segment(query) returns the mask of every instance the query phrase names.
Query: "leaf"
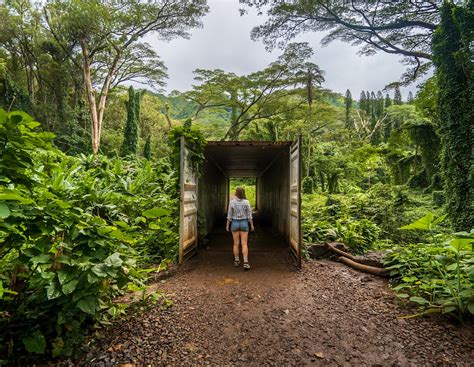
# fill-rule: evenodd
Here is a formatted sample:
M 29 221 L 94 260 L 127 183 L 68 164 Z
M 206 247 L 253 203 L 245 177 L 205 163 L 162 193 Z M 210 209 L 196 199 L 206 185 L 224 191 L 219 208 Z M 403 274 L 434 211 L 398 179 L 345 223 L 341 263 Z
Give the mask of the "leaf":
M 24 204 L 27 204 L 35 202 L 34 201 L 30 199 L 23 197 L 22 196 L 15 193 L 11 190 L 5 190 L 1 193 L 0 194 L 0 200 L 7 200 L 18 201 Z
M 9 217 L 11 213 L 9 207 L 4 203 L 0 203 L 0 218 L 2 218 L 4 219 Z
M 474 315 L 474 301 L 472 302 L 470 302 L 467 307 L 467 309 L 468 309 L 470 313 Z
M 115 253 L 111 255 L 104 260 L 104 264 L 107 266 L 114 267 L 116 268 L 121 266 L 123 262 L 121 258 L 119 253 Z
M 62 338 L 60 337 L 56 337 L 52 343 L 53 347 L 52 353 L 53 357 L 56 357 L 60 355 L 64 346 L 64 342 Z
M 467 248 L 467 246 L 474 243 L 474 239 L 472 238 L 453 238 L 449 243 L 454 250 L 459 251 L 463 248 Z
M 434 216 L 430 211 L 428 214 L 414 222 L 402 227 L 400 227 L 400 229 L 405 230 L 412 230 L 416 229 L 425 230 L 430 230 L 432 225 Z
M 435 225 L 440 223 L 444 221 L 447 216 L 447 214 L 444 214 L 433 221 L 432 225 Z
M 91 269 L 94 274 L 100 277 L 106 277 L 107 275 L 106 270 L 104 264 L 96 264 L 98 265 L 94 265 Z
M 96 299 L 94 296 L 88 296 L 78 301 L 77 306 L 80 310 L 93 316 L 96 312 L 98 307 Z
M 150 209 L 143 212 L 142 215 L 147 218 L 152 219 L 168 215 L 170 214 L 170 211 L 166 209 L 160 208 L 152 208 L 154 209 Z
M 422 305 L 425 305 L 430 303 L 425 299 L 421 297 L 417 296 L 413 296 L 408 299 L 412 302 Z
M 62 285 L 62 292 L 66 295 L 72 293 L 76 288 L 79 281 L 77 280 L 71 280 L 71 281 L 67 283 Z
M 442 310 L 443 313 L 449 313 L 454 311 L 458 308 L 456 306 L 450 305 L 448 306 L 444 306 Z
M 59 297 L 60 295 L 61 297 L 61 292 L 55 280 L 53 280 L 47 287 L 47 296 L 48 300 L 54 299 Z
M 24 344 L 27 351 L 31 353 L 43 354 L 45 350 L 46 346 L 46 341 L 41 331 L 37 330 L 22 339 L 23 343 Z
M 42 254 L 31 258 L 31 261 L 35 267 L 38 264 L 46 264 L 50 262 L 51 260 L 51 256 L 48 254 Z
M 71 276 L 67 270 L 65 269 L 61 269 L 57 272 L 59 283 L 62 285 L 67 282 L 68 282 L 71 277 Z

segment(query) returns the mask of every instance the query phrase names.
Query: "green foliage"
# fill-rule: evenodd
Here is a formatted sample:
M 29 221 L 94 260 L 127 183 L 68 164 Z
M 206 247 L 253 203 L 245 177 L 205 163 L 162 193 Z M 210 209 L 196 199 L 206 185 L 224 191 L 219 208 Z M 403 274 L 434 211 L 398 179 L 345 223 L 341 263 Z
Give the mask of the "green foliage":
M 443 141 L 442 168 L 444 178 L 448 213 L 455 229 L 460 230 L 474 227 L 474 162 L 473 153 L 474 136 L 473 129 L 474 113 L 472 96 L 474 96 L 472 58 L 472 28 L 474 13 L 471 6 L 467 5 L 463 7 L 450 2 L 443 2 L 441 9 L 441 23 L 435 33 L 433 41 L 434 63 L 436 67 L 436 78 L 438 85 L 438 104 L 441 136 Z
M 314 194 L 315 195 L 305 195 L 303 201 L 302 223 L 303 237 L 305 241 L 310 243 L 317 242 L 333 241 L 337 240 L 346 244 L 350 249 L 352 253 L 361 254 L 372 248 L 378 238 L 381 231 L 379 227 L 373 222 L 366 218 L 362 218 L 351 215 L 351 210 L 345 199 L 332 195 L 326 197 Z
M 337 240 L 342 242 L 347 245 L 353 254 L 363 254 L 372 248 L 372 247 L 379 236 L 380 230 L 376 224 L 367 219 L 356 220 L 350 219 L 345 219 L 336 221 L 336 228 Z
M 409 224 L 401 227 L 400 229 L 405 230 L 421 230 L 432 231 L 433 227 L 434 226 L 440 223 L 445 219 L 447 215 L 446 214 L 439 217 L 435 219 L 433 213 L 429 212 L 428 214 L 412 223 Z
M 304 194 L 312 194 L 314 190 L 314 182 L 312 178 L 313 177 L 307 176 L 303 178 L 302 183 L 302 190 Z
M 185 138 L 186 145 L 189 150 L 189 157 L 192 168 L 200 176 L 204 159 L 204 151 L 207 143 L 201 131 L 197 128 L 192 127 L 188 125 L 189 126 L 180 126 L 176 127 L 169 132 L 168 142 L 171 145 L 172 151 L 171 159 L 175 166 L 175 167 L 179 167 L 181 148 L 181 137 Z
M 234 195 L 236 187 L 240 187 L 244 189 L 247 200 L 249 201 L 252 208 L 256 208 L 256 180 L 253 178 L 230 178 L 229 192 L 230 198 Z
M 150 261 L 158 263 L 167 258 L 174 258 L 177 253 L 177 198 L 173 184 L 177 174 L 165 160 L 154 167 L 148 161 L 130 161 L 110 160 L 104 157 L 67 157 L 51 146 L 52 134 L 37 131 L 39 124 L 26 114 L 19 112 L 6 113 L 0 109 L 1 154 L 0 165 L 0 276 L 0 326 L 4 331 L 0 337 L 0 353 L 13 359 L 27 352 L 56 356 L 71 355 L 92 326 L 109 323 L 117 313 L 112 298 L 129 290 L 132 283 L 142 287 L 146 273 L 139 265 Z
M 400 298 L 408 298 L 422 307 L 422 314 L 437 312 L 452 313 L 461 320 L 464 314 L 474 315 L 474 259 L 473 255 L 474 239 L 474 230 L 469 233 L 465 232 L 454 233 L 445 241 L 440 243 L 439 236 L 432 236 L 431 243 L 401 245 L 393 247 L 385 259 L 385 266 L 389 269 L 396 285 L 393 289 L 398 292 Z M 432 213 L 428 214 L 414 222 L 401 228 L 407 230 L 426 230 L 432 232 L 434 226 L 443 221 L 446 215 L 439 217 L 435 219 Z

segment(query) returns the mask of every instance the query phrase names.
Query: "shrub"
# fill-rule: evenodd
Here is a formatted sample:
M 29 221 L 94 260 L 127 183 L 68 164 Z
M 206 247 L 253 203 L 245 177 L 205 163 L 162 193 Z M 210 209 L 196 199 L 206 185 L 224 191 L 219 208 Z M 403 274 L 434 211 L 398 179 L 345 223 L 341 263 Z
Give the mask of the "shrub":
M 432 237 L 430 243 L 420 244 L 395 245 L 385 259 L 385 265 L 391 272 L 395 285 L 393 289 L 398 292 L 399 297 L 406 298 L 420 305 L 422 309 L 421 314 L 438 312 L 445 313 L 451 313 L 462 320 L 464 314 L 474 314 L 474 259 L 473 255 L 474 231 L 468 232 L 453 233 L 445 242 L 440 242 L 439 235 L 435 235 L 433 231 L 435 226 L 442 222 L 445 216 L 436 219 L 429 213 L 422 218 L 401 229 L 410 230 L 421 230 L 428 231 Z
M 313 179 L 310 176 L 306 176 L 302 181 L 302 190 L 304 194 L 312 194 L 314 190 L 314 183 Z
M 67 157 L 52 146 L 53 135 L 37 131 L 39 124 L 26 114 L 19 112 L 6 113 L 0 110 L 0 263 L 0 327 L 4 331 L 0 335 L 0 354 L 12 360 L 20 356 L 25 360 L 30 354 L 71 355 L 91 327 L 98 323 L 105 323 L 117 314 L 117 305 L 112 303 L 112 298 L 128 290 L 143 287 L 145 271 L 138 266 L 146 259 L 159 262 L 165 258 L 176 256 L 177 238 L 176 194 L 174 190 L 176 175 L 169 162 L 164 161 L 155 166 L 144 160 L 127 162 L 96 156 Z

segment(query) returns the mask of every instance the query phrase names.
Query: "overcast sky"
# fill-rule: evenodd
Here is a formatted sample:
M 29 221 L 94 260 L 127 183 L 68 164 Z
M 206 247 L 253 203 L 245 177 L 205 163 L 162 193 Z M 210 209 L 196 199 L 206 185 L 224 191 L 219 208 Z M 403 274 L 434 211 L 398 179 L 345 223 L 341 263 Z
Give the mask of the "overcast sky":
M 192 35 L 190 39 L 176 39 L 169 42 L 163 42 L 150 35 L 146 41 L 153 45 L 167 66 L 169 77 L 166 88 L 168 92 L 175 90 L 186 91 L 194 84 L 192 71 L 198 68 L 207 69 L 221 69 L 239 74 L 247 74 L 262 69 L 274 60 L 282 52 L 278 49 L 269 54 L 261 42 L 255 42 L 250 39 L 250 32 L 253 27 L 264 22 L 267 16 L 259 16 L 252 8 L 245 16 L 240 16 L 238 0 L 209 0 L 210 11 L 203 19 L 203 28 L 191 30 Z M 348 88 L 357 100 L 362 90 L 376 91 L 381 90 L 390 82 L 398 81 L 405 68 L 398 56 L 381 53 L 370 57 L 357 55 L 357 48 L 338 41 L 323 48 L 320 44 L 323 33 L 310 33 L 302 36 L 295 41 L 307 41 L 314 50 L 313 62 L 319 65 L 325 72 L 326 81 L 323 87 L 342 93 Z M 409 90 L 415 92 L 416 86 L 401 89 L 404 101 Z

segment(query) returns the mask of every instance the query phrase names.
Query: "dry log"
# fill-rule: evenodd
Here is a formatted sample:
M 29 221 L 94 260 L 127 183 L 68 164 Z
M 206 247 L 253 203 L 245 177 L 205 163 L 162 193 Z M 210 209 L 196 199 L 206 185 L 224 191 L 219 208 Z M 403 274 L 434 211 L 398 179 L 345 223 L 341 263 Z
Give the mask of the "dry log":
M 390 275 L 389 274 L 388 270 L 361 264 L 354 261 L 346 257 L 342 256 L 338 259 L 345 264 L 357 270 L 369 273 L 374 275 L 386 277 Z

